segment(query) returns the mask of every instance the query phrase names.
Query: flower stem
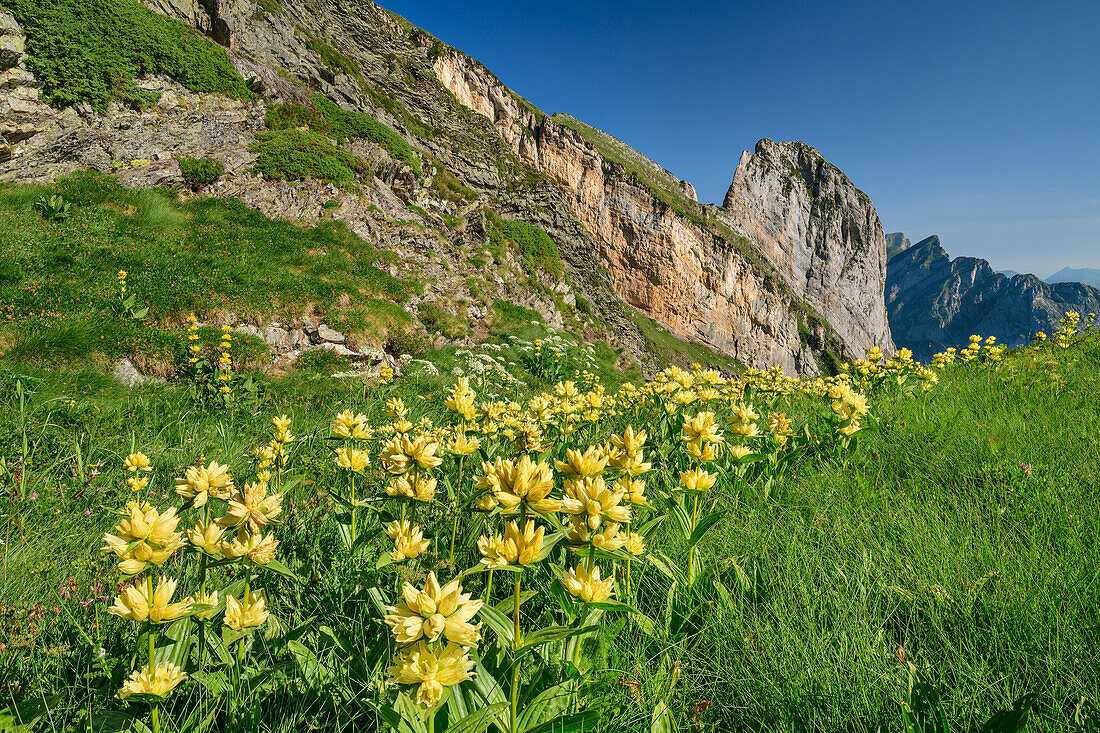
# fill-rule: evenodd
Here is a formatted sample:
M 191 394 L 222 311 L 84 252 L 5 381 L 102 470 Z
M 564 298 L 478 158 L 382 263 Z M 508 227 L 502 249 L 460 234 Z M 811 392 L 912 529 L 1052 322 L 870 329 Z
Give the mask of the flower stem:
M 485 600 L 488 604 L 490 602 L 491 596 L 493 577 L 494 570 L 491 567 L 488 572 L 488 577 L 487 586 L 485 594 Z
M 628 599 L 631 597 L 631 558 L 628 556 L 626 560 L 626 571 L 625 575 L 626 585 L 626 592 Z M 626 531 L 629 538 L 632 532 L 630 522 L 628 522 Z
M 148 645 L 148 661 L 150 673 L 150 682 L 155 682 L 156 663 L 155 665 L 155 627 L 151 619 L 149 620 L 147 629 Z M 159 703 L 152 703 L 150 711 L 150 722 L 153 733 L 159 733 Z M 152 574 L 150 573 L 147 577 L 148 598 L 151 606 L 153 599 L 154 591 Z
M 695 577 L 694 559 L 695 549 L 695 544 L 689 547 L 688 562 L 689 584 L 693 586 Z M 698 492 L 693 494 L 693 505 L 692 520 L 691 524 L 692 534 L 694 534 L 696 528 L 698 508 Z
M 459 506 L 461 502 L 462 484 L 462 478 L 465 456 L 459 456 L 459 469 L 457 483 L 457 487 L 455 493 L 454 504 L 452 508 L 454 515 L 450 545 L 450 561 L 453 567 L 454 559 L 454 555 L 457 527 L 459 516 Z
M 350 551 L 354 546 L 357 535 L 357 502 L 355 492 L 355 474 L 353 470 L 350 476 L 350 496 L 352 505 L 350 509 L 351 517 L 351 541 L 352 547 L 348 547 Z
M 519 733 L 518 722 L 518 694 L 520 670 L 520 659 L 514 655 L 521 642 L 520 615 L 521 589 L 522 573 L 516 573 L 514 588 L 514 627 L 513 650 L 513 665 L 511 687 L 511 733 Z

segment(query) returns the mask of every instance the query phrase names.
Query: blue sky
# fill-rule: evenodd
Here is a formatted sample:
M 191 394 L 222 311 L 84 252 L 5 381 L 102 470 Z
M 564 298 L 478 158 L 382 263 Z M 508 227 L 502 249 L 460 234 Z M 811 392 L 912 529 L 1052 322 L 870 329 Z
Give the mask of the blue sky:
M 721 203 L 740 154 L 762 137 L 804 141 L 818 148 L 872 198 L 887 231 L 903 231 L 913 240 L 939 233 L 950 254 L 986 257 L 996 267 L 1047 275 L 1064 266 L 1100 267 L 1100 2 L 965 2 L 827 2 L 580 2 L 576 0 L 530 3 L 489 0 L 382 0 L 385 6 L 484 63 L 510 87 L 547 112 L 567 112 L 620 138 L 696 186 L 701 200 Z

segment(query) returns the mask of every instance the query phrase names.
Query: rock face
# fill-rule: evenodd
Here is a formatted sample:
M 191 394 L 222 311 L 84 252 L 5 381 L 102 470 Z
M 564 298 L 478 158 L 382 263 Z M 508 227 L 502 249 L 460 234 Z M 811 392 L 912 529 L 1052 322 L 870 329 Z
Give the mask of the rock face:
M 1080 283 L 1046 284 L 1033 275 L 1017 275 L 1011 278 L 994 271 L 986 260 L 968 257 L 950 258 L 935 235 L 894 253 L 888 263 L 886 298 L 891 327 L 895 342 L 912 350 L 918 359 L 927 360 L 931 355 L 948 347 L 965 345 L 970 335 L 995 336 L 1002 343 L 1011 346 L 1027 342 L 1036 331 L 1053 331 L 1066 310 L 1075 310 L 1082 313 L 1100 312 L 1100 290 Z
M 766 139 L 757 143 L 754 154 L 743 153 L 723 204 L 733 223 L 752 240 L 778 269 L 790 286 L 834 327 L 850 353 L 860 353 L 872 346 L 893 350 L 882 290 L 886 275 L 886 244 L 884 230 L 870 199 L 813 148 L 798 142 L 777 143 Z
M 872 346 L 892 350 L 883 297 L 886 256 L 884 231 L 870 200 L 809 146 L 764 140 L 742 158 L 722 208 L 698 204 L 693 187 L 615 139 L 566 115 L 543 116 L 504 86 L 487 69 L 457 52 L 446 52 L 435 61 L 433 71 L 460 103 L 491 120 L 494 129 L 516 154 L 561 185 L 574 210 L 598 244 L 600 257 L 620 298 L 684 338 L 703 342 L 754 367 L 775 364 L 804 373 L 816 373 L 821 356 L 830 349 L 857 354 Z

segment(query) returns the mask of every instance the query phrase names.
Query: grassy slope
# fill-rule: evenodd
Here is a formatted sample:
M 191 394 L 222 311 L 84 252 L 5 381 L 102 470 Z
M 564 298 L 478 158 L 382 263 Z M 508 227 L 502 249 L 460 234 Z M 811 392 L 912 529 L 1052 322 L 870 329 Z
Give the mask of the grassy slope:
M 701 636 L 703 653 L 694 656 L 690 674 L 694 698 L 713 700 L 726 729 L 813 730 L 896 730 L 899 691 L 904 689 L 904 672 L 896 657 L 898 648 L 930 674 L 959 730 L 971 730 L 1025 692 L 1039 692 L 1038 715 L 1027 730 L 1067 730 L 1067 715 L 1084 695 L 1095 705 L 1100 683 L 1100 666 L 1093 651 L 1100 619 L 1098 482 L 1100 478 L 1100 350 L 1095 345 L 1067 362 L 1026 358 L 990 372 L 966 369 L 948 374 L 934 393 L 924 399 L 891 401 L 877 408 L 881 423 L 863 433 L 859 455 L 847 469 L 835 463 L 816 464 L 801 471 L 774 505 L 739 507 L 713 550 L 718 557 L 735 557 L 753 581 Z
M 272 220 L 234 200 L 199 199 L 178 203 L 168 191 L 125 189 L 108 177 L 82 172 L 49 186 L 0 186 L 0 233 L 6 245 L 0 257 L 0 301 L 4 307 L 6 346 L 2 349 L 22 358 L 81 355 L 100 348 L 110 356 L 172 350 L 179 339 L 168 327 L 181 322 L 186 314 L 232 311 L 241 317 L 293 317 L 314 306 L 320 313 L 329 312 L 332 325 L 352 332 L 400 327 L 378 299 L 401 300 L 418 286 L 391 276 L 374 265 L 394 257 L 349 232 L 342 223 L 330 222 L 310 229 Z M 120 269 L 129 272 L 128 291 L 137 294 L 138 307 L 149 306 L 149 320 L 145 325 L 111 316 L 119 299 L 116 275 Z M 33 207 L 39 197 L 57 194 L 73 205 L 70 217 L 47 222 Z M 343 293 L 351 297 L 351 307 L 335 311 Z
M 705 550 L 732 592 L 732 604 L 715 597 L 709 622 L 680 640 L 684 671 L 675 705 L 685 711 L 711 700 L 700 720 L 735 730 L 897 730 L 905 672 L 895 657 L 899 647 L 931 675 L 958 730 L 970 730 L 1024 692 L 1039 692 L 1038 713 L 1028 730 L 1067 730 L 1067 716 L 1083 695 L 1093 701 L 1100 684 L 1100 664 L 1093 653 L 1100 597 L 1096 580 L 1100 532 L 1097 509 L 1100 348 L 1095 344 L 1064 359 L 1027 357 L 990 371 L 964 367 L 945 374 L 934 393 L 913 399 L 885 398 L 875 408 L 879 419 L 862 433 L 859 451 L 847 466 L 820 457 L 806 464 L 765 503 L 718 496 L 718 502 L 731 510 Z M 302 507 L 279 552 L 289 563 L 324 568 L 322 584 L 280 608 L 311 614 L 362 570 L 332 557 L 332 524 L 316 493 L 329 466 L 321 441 L 332 413 L 346 404 L 364 408 L 373 421 L 382 420 L 382 393 L 345 382 L 295 375 L 267 387 L 255 417 L 243 413 L 228 419 L 193 411 L 180 388 L 168 384 L 129 391 L 94 373 L 43 372 L 26 422 L 36 448 L 30 475 L 39 498 L 18 508 L 22 525 L 12 525 L 12 504 L 5 507 L 3 603 L 46 599 L 69 576 L 83 588 L 103 570 L 95 552 L 100 534 L 112 519 L 105 511 L 125 498 L 118 462 L 135 444 L 153 456 L 156 473 L 169 478 L 200 457 L 235 461 L 269 432 L 266 415 L 289 411 L 306 442 L 298 460 L 308 479 L 293 497 Z M 657 671 L 675 651 L 627 635 L 601 651 L 610 670 L 606 703 L 620 707 L 614 730 L 646 729 L 645 710 L 665 682 Z M 5 675 L 50 686 L 79 658 L 8 656 Z M 4 383 L 0 454 L 15 456 L 20 442 L 21 420 L 9 376 Z M 397 387 L 417 416 L 440 416 L 439 384 L 410 381 Z M 659 617 L 667 587 L 659 573 L 636 569 L 642 610 Z M 625 676 L 639 678 L 648 701 L 638 706 L 615 681 Z M 271 721 L 309 715 L 297 702 L 273 707 Z M 77 644 L 63 623 L 43 644 Z M 70 478 L 101 462 L 105 475 L 86 483 Z M 76 702 L 99 684 L 90 678 L 68 692 Z M 675 555 L 680 549 L 670 535 L 653 539 L 653 545 Z M 663 472 L 650 483 L 668 483 Z

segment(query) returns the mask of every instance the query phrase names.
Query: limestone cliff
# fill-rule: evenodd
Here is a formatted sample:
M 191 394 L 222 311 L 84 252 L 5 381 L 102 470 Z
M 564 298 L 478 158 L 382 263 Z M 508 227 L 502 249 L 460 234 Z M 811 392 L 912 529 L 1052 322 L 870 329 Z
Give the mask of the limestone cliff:
M 722 208 L 699 204 L 693 187 L 621 142 L 566 115 L 544 116 L 505 87 L 488 70 L 457 51 L 443 53 L 432 66 L 437 76 L 462 104 L 487 117 L 516 154 L 557 182 L 565 191 L 576 214 L 596 240 L 618 296 L 687 339 L 703 341 L 753 366 L 772 363 L 807 373 L 818 369 L 817 358 L 831 349 L 858 354 L 871 346 L 892 348 L 883 299 L 886 254 L 883 228 L 869 200 L 812 148 L 798 143 L 759 142 L 756 155 L 744 154 Z
M 858 353 L 872 346 L 893 349 L 882 290 L 886 275 L 886 243 L 883 227 L 870 199 L 813 148 L 798 142 L 778 143 L 765 139 L 757 143 L 755 154 L 743 153 L 723 205 L 733 220 L 781 272 L 793 289 L 834 326 L 850 352 Z
M 1026 343 L 1036 331 L 1052 332 L 1066 310 L 1075 310 L 1082 313 L 1100 312 L 1100 290 L 1080 283 L 1047 284 L 1032 275 L 1006 276 L 997 272 L 983 259 L 968 257 L 949 258 L 938 237 L 932 236 L 897 252 L 889 259 L 886 298 L 891 326 L 896 344 L 912 349 L 918 358 L 927 360 L 934 353 L 952 346 L 966 345 L 969 335 L 996 336 L 999 341 L 1010 346 Z

